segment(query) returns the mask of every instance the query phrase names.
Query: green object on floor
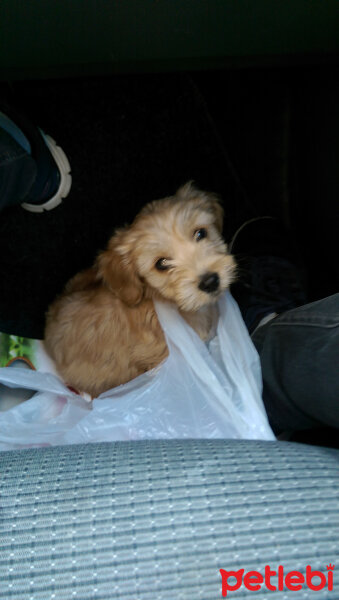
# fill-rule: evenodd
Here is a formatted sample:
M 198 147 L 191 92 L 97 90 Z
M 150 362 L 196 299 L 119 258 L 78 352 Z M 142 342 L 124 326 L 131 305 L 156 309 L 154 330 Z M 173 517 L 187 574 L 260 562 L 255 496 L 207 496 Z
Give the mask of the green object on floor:
M 36 340 L 25 337 L 8 334 L 0 332 L 0 367 L 5 367 L 16 359 L 23 359 L 33 364 L 35 363 Z

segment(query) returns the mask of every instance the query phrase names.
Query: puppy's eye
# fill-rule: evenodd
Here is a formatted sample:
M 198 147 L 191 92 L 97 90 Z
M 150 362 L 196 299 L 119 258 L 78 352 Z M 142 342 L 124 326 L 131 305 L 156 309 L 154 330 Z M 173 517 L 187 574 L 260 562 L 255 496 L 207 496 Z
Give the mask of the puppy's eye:
M 195 241 L 199 242 L 201 240 L 207 237 L 207 229 L 205 228 L 200 228 L 196 230 L 195 229 L 194 236 Z
M 169 260 L 165 258 L 161 258 L 157 260 L 155 264 L 155 268 L 160 271 L 164 271 L 169 269 L 170 267 Z

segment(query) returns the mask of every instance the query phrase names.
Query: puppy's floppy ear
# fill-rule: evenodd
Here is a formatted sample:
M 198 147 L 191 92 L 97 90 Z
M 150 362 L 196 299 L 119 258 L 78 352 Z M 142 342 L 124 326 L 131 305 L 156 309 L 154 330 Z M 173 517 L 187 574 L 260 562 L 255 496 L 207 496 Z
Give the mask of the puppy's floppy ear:
M 102 279 L 112 292 L 126 304 L 130 306 L 136 306 L 142 300 L 144 292 L 144 286 L 135 268 L 131 254 L 132 244 L 129 234 L 129 229 L 127 228 L 116 232 L 109 242 L 106 250 L 97 257 L 97 264 L 98 276 Z

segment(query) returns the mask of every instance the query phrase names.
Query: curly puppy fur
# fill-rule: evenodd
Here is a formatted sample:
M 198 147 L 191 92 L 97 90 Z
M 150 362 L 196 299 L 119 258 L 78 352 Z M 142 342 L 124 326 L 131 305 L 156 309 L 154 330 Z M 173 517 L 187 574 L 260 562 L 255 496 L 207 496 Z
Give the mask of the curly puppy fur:
M 99 255 L 91 268 L 75 276 L 67 285 L 64 292 L 51 306 L 47 315 L 45 334 L 45 347 L 55 362 L 58 371 L 67 384 L 94 397 L 111 388 L 124 383 L 159 364 L 167 355 L 166 341 L 155 312 L 153 299 L 165 300 L 175 304 L 182 315 L 203 339 L 207 339 L 212 329 L 215 301 L 228 287 L 234 278 L 235 264 L 221 236 L 223 212 L 217 198 L 212 194 L 200 191 L 189 183 L 179 189 L 174 196 L 152 202 L 146 205 L 131 225 L 117 231 L 109 241 L 107 249 Z

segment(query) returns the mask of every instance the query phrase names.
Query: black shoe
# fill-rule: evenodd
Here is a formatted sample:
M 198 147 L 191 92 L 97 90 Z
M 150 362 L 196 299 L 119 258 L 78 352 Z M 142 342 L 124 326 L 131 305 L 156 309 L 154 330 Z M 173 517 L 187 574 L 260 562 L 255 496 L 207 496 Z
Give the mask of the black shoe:
M 1 115 L 10 120 L 19 129 L 29 145 L 29 153 L 34 160 L 37 168 L 37 173 L 34 181 L 27 195 L 21 205 L 27 210 L 33 212 L 41 212 L 52 209 L 59 205 L 64 198 L 66 198 L 70 191 L 72 180 L 70 173 L 71 169 L 68 159 L 61 147 L 49 136 L 45 134 L 22 114 L 11 107 L 4 104 L 0 106 Z
M 238 304 L 250 334 L 267 315 L 275 315 L 297 307 L 306 303 L 307 299 L 303 281 L 303 271 L 300 264 L 299 253 L 289 234 L 274 217 L 260 217 L 246 222 L 236 232 L 229 246 L 229 250 L 235 257 L 238 267 L 238 278 L 232 286 L 231 291 Z

